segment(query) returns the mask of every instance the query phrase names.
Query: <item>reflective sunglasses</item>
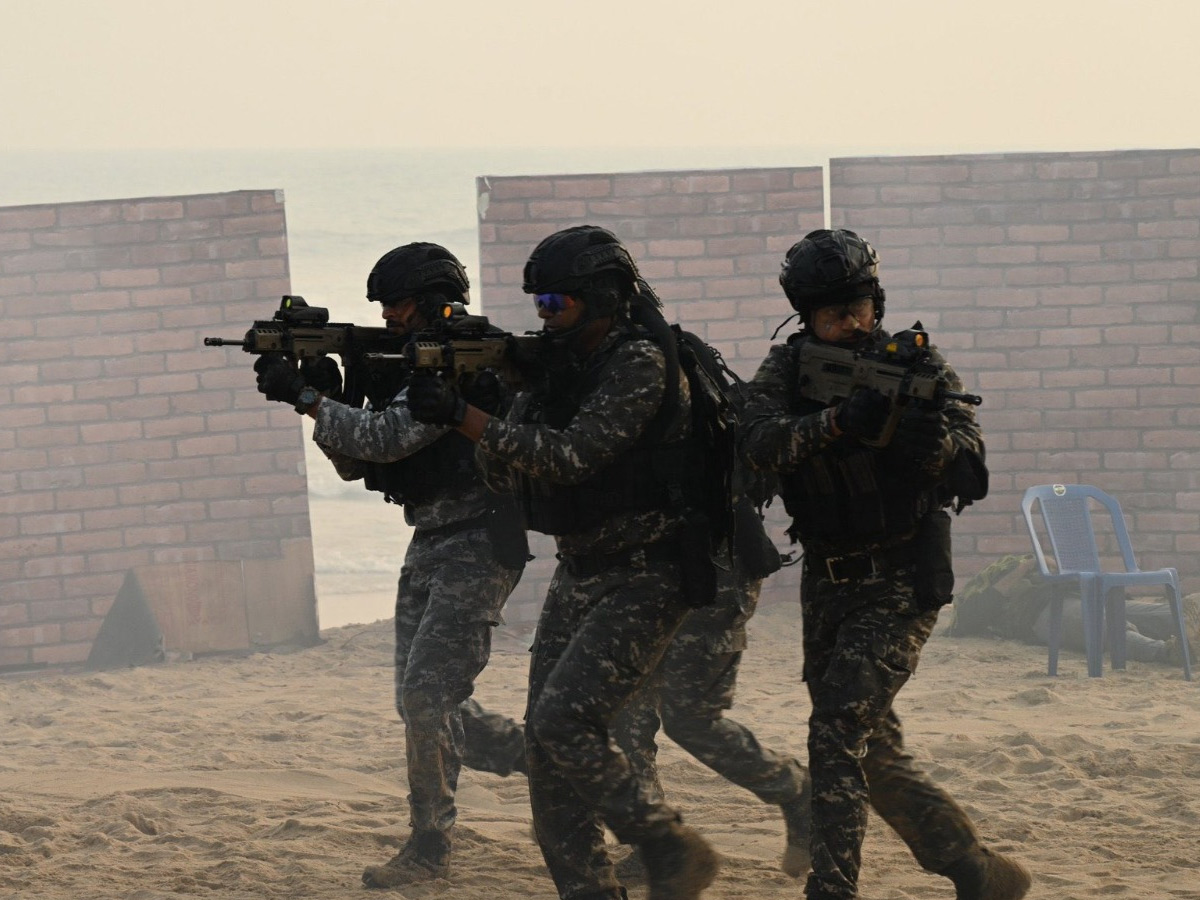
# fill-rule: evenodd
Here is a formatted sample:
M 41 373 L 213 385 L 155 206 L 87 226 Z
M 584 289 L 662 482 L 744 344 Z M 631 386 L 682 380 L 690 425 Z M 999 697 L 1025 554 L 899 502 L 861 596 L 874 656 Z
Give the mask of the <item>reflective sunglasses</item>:
M 569 295 L 560 293 L 541 293 L 534 295 L 534 300 L 536 307 L 540 310 L 545 310 L 553 314 L 556 314 L 566 309 L 571 308 L 574 304 L 574 300 Z

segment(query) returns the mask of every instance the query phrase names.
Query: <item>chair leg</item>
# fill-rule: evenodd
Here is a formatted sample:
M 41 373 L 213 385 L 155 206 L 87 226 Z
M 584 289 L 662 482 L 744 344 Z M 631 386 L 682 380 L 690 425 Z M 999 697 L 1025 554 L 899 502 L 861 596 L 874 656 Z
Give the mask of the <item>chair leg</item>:
M 1048 675 L 1053 676 L 1057 675 L 1059 651 L 1061 644 L 1063 625 L 1063 612 L 1064 602 L 1060 593 L 1055 592 L 1050 602 Z
M 1186 626 L 1183 615 L 1182 604 L 1177 586 L 1169 583 L 1164 589 L 1174 618 L 1180 648 L 1185 679 L 1191 681 L 1192 677 Z
M 1082 612 L 1088 673 L 1088 677 L 1102 677 L 1103 660 L 1104 606 L 1098 594 L 1095 578 L 1081 578 Z
M 1126 670 L 1126 595 L 1123 588 L 1108 590 L 1106 597 L 1101 598 L 1104 602 L 1111 665 L 1114 670 Z

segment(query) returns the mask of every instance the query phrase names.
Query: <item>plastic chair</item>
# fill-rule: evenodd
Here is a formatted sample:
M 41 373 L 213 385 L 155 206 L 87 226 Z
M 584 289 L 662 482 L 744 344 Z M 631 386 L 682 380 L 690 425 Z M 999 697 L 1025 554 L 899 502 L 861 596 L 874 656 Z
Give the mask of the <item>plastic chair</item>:
M 1021 505 L 1041 576 L 1051 582 L 1077 582 L 1081 594 L 1088 677 L 1101 677 L 1106 615 L 1111 664 L 1114 669 L 1125 669 L 1125 586 L 1162 585 L 1176 625 L 1185 679 L 1191 680 L 1191 668 L 1177 571 L 1174 567 L 1142 572 L 1136 564 L 1123 514 L 1116 499 L 1092 485 L 1036 485 L 1026 490 Z M 1092 516 L 1092 500 L 1108 514 L 1124 566 L 1124 571 L 1103 572 Z M 1062 633 L 1063 598 L 1059 595 L 1051 603 L 1048 673 L 1055 676 Z M 1035 522 L 1035 506 L 1038 510 L 1056 565 L 1051 571 Z

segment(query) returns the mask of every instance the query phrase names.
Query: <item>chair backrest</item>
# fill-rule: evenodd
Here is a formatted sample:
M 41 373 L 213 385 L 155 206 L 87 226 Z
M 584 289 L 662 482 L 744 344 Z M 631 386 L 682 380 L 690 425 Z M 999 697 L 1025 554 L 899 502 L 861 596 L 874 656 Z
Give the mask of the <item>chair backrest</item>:
M 1027 489 L 1022 500 L 1022 509 L 1040 569 L 1044 575 L 1050 572 L 1035 521 L 1035 505 L 1038 509 L 1054 557 L 1058 574 L 1102 571 L 1102 564 L 1091 512 L 1091 501 L 1095 501 L 1107 512 L 1126 572 L 1138 571 L 1122 512 L 1116 499 L 1099 489 L 1089 485 L 1054 484 L 1033 486 Z

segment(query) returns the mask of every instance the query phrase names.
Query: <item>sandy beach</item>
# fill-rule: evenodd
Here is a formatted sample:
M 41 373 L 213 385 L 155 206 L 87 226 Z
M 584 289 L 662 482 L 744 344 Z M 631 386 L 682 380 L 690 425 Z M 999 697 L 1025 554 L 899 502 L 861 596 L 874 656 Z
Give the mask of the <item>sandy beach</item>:
M 0 678 L 0 898 L 160 900 L 167 898 L 339 898 L 376 896 L 359 884 L 362 867 L 391 857 L 407 834 L 403 733 L 392 705 L 390 621 L 325 628 L 319 646 L 293 651 L 205 657 L 117 671 L 44 673 Z M 1200 898 L 1200 683 L 1185 683 L 1178 668 L 1140 664 L 1088 680 L 1082 656 L 1065 652 L 1057 679 L 1046 676 L 1046 650 L 1013 642 L 935 636 L 897 706 L 914 753 L 971 813 L 987 842 L 1024 860 L 1036 875 L 1031 897 L 1063 900 Z M 525 782 L 466 770 L 460 784 L 456 854 L 450 878 L 382 894 L 406 898 L 553 899 L 553 887 L 532 839 Z M 777 870 L 784 832 L 778 812 L 716 776 L 663 738 L 660 755 L 669 796 L 722 853 L 725 865 L 706 897 L 757 900 L 802 896 L 801 885 Z M 753 620 L 734 716 L 752 726 L 764 744 L 804 754 L 808 700 L 800 678 L 798 602 L 774 601 Z M 321 604 L 364 602 L 383 589 L 388 607 L 400 558 L 379 561 L 378 570 L 340 572 L 336 554 L 353 559 L 345 541 L 366 527 L 358 504 L 320 504 L 325 533 L 348 536 L 317 541 Z M 862 895 L 869 900 L 953 898 L 949 882 L 921 871 L 886 825 L 874 817 L 865 850 Z M 529 633 L 503 626 L 476 696 L 489 708 L 519 717 L 523 709 Z M 395 522 L 400 510 L 370 505 Z M 630 897 L 641 900 L 645 887 L 630 885 Z

